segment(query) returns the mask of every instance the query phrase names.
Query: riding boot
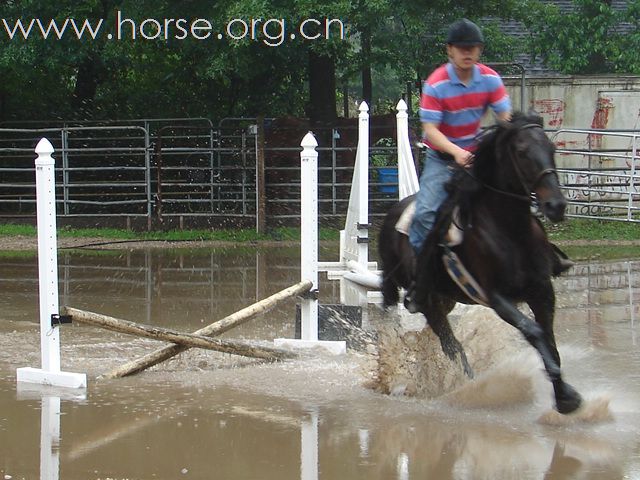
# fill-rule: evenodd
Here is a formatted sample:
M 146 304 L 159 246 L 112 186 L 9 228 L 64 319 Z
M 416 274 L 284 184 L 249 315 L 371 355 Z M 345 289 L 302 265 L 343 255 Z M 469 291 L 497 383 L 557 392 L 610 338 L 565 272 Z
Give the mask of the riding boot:
M 553 250 L 552 255 L 552 275 L 556 277 L 568 270 L 576 264 L 571 260 L 568 257 L 561 249 L 554 244 L 550 242 L 550 244 Z

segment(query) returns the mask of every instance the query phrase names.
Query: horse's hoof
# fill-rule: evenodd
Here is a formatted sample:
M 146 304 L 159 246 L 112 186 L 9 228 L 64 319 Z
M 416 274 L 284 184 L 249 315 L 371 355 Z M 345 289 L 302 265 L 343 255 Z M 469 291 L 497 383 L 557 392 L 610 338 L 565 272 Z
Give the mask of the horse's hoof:
M 405 296 L 403 303 L 406 310 L 413 314 L 418 313 L 420 310 L 418 304 L 414 301 L 413 297 Z
M 556 395 L 556 407 L 558 412 L 562 414 L 569 414 L 577 410 L 582 404 L 582 398 L 578 392 L 574 388 L 567 384 L 565 384 L 563 391 L 561 395 Z
M 465 375 L 471 380 L 474 379 L 474 375 L 475 376 L 472 368 L 467 364 L 466 366 L 465 364 L 464 371 Z

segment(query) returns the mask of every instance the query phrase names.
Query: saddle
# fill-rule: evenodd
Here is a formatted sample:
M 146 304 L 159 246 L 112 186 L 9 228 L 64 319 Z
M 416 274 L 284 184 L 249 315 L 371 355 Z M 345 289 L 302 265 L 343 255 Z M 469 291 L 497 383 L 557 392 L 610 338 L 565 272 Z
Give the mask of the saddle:
M 444 245 L 451 247 L 461 244 L 463 239 L 463 230 L 460 225 L 459 207 L 455 206 L 453 211 L 448 229 L 443 241 Z M 415 214 L 415 199 L 409 203 L 396 223 L 395 229 L 406 236 L 409 236 L 409 230 Z
M 442 261 L 447 272 L 451 278 L 468 297 L 475 302 L 481 305 L 487 306 L 488 302 L 486 295 L 477 282 L 465 267 L 457 255 L 450 248 L 462 243 L 464 236 L 464 232 L 461 227 L 459 206 L 455 206 L 452 212 L 447 230 L 440 244 L 443 249 Z M 415 201 L 411 201 L 406 207 L 395 226 L 396 230 L 408 237 L 409 231 L 415 212 Z

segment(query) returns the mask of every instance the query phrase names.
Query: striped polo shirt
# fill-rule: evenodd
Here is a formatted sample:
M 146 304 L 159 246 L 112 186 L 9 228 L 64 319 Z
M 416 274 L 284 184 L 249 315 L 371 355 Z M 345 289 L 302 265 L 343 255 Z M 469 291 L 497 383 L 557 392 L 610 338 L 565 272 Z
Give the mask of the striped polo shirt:
M 423 84 L 420 105 L 420 118 L 423 123 L 431 123 L 439 125 L 439 129 L 449 140 L 462 148 L 473 152 L 476 146 L 476 137 L 480 130 L 480 123 L 483 116 L 489 107 L 497 114 L 511 110 L 511 102 L 500 76 L 493 70 L 485 65 L 479 63 L 474 65 L 472 77 L 467 86 L 461 82 L 456 73 L 454 67 L 450 62 L 436 69 Z M 425 143 L 431 147 L 427 139 Z

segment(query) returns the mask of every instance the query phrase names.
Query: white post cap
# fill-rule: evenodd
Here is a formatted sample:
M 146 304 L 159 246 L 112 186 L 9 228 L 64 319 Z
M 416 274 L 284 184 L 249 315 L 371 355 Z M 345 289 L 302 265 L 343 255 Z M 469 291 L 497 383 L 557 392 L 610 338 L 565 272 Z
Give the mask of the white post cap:
M 305 149 L 310 149 L 314 148 L 318 146 L 318 144 L 312 132 L 308 132 L 304 137 L 301 142 L 301 146 Z

